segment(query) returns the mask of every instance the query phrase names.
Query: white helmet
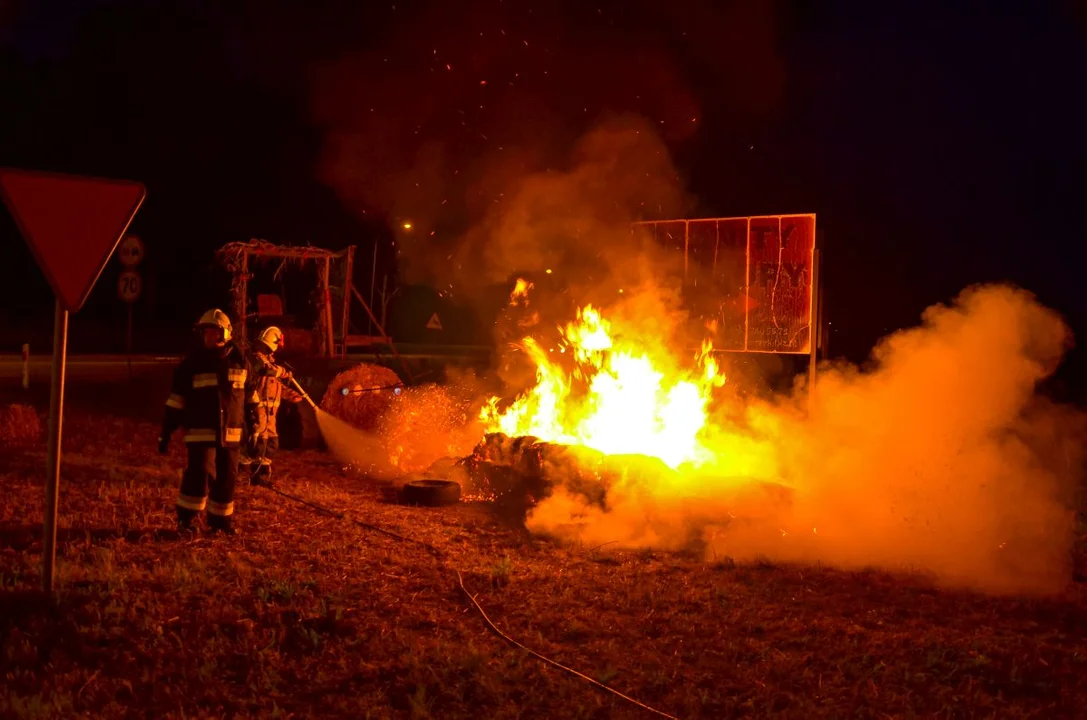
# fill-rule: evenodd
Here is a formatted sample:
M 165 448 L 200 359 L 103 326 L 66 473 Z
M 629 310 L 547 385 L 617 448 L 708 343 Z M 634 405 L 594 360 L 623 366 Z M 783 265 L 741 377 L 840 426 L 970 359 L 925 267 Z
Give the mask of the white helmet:
M 277 326 L 269 326 L 262 331 L 258 337 L 258 341 L 268 347 L 272 352 L 276 352 L 284 343 L 284 334 Z
M 196 323 L 196 327 L 200 329 L 207 328 L 216 328 L 220 330 L 221 336 L 220 342 L 224 344 L 231 339 L 232 331 L 232 325 L 228 316 L 222 311 L 218 309 L 211 309 L 204 313 Z

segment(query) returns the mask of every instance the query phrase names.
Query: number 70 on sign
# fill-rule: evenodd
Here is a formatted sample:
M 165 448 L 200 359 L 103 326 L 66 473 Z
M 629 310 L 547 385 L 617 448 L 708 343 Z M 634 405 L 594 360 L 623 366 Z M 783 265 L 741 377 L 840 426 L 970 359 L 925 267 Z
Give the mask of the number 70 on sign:
M 142 278 L 138 271 L 132 270 L 126 270 L 119 275 L 117 287 L 118 297 L 123 301 L 130 303 L 135 302 L 141 294 L 142 288 Z

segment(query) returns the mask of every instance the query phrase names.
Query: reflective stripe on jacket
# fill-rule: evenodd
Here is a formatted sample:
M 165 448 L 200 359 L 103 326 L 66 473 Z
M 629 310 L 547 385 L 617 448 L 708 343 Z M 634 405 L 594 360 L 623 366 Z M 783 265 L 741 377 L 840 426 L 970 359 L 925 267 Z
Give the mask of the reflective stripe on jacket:
M 243 353 L 232 343 L 223 350 L 200 350 L 183 359 L 175 371 L 170 394 L 167 399 L 163 424 L 163 436 L 167 437 L 179 427 L 184 427 L 183 440 L 187 443 L 217 443 L 223 446 L 233 446 L 241 444 L 245 418 L 245 400 L 252 381 L 249 364 Z

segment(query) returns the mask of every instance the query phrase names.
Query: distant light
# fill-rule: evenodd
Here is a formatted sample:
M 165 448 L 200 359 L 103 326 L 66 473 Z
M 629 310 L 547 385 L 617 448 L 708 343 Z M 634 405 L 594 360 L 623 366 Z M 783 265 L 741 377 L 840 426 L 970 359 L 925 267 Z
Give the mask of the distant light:
M 350 391 L 347 387 L 345 387 L 341 389 L 341 395 L 345 397 L 349 395 Z
M 394 394 L 398 396 L 400 395 L 402 391 L 402 387 L 396 387 L 394 390 Z
M 625 291 L 621 288 L 617 291 L 621 294 Z
M 546 274 L 552 274 L 552 270 L 550 269 L 546 269 Z
M 408 222 L 403 222 L 402 226 L 404 230 L 411 230 L 412 228 L 412 223 Z

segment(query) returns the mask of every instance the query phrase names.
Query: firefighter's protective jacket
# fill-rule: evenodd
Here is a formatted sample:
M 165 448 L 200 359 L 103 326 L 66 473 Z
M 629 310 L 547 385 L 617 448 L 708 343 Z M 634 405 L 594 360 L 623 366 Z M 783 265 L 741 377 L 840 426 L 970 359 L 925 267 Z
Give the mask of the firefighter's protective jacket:
M 246 399 L 251 390 L 250 364 L 242 351 L 231 342 L 224 347 L 210 350 L 201 349 L 183 359 L 175 371 L 170 394 L 167 400 L 163 426 L 163 437 L 168 437 L 179 427 L 184 427 L 183 441 L 187 443 L 215 443 L 227 448 L 241 444 L 244 426 Z
M 265 439 L 278 436 L 276 418 L 281 403 L 284 399 L 292 400 L 293 394 L 284 387 L 282 380 L 289 375 L 288 371 L 276 363 L 273 357 L 267 353 L 258 351 L 253 354 L 251 365 L 253 377 L 252 390 L 247 399 L 251 421 L 250 431 L 255 439 Z

